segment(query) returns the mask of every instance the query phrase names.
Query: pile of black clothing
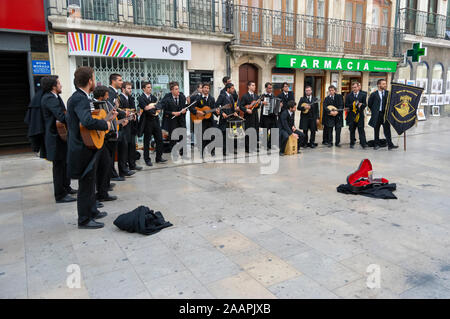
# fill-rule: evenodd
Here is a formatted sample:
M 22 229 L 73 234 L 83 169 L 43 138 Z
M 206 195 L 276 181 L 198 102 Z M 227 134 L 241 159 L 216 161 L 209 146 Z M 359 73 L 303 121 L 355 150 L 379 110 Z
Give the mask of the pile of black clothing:
M 145 235 L 150 235 L 158 232 L 162 229 L 168 227 L 173 226 L 170 222 L 166 221 L 160 211 L 154 211 L 145 206 L 140 206 L 130 212 L 125 213 L 118 216 L 113 223 L 120 229 L 128 232 L 132 233 L 136 232 Z

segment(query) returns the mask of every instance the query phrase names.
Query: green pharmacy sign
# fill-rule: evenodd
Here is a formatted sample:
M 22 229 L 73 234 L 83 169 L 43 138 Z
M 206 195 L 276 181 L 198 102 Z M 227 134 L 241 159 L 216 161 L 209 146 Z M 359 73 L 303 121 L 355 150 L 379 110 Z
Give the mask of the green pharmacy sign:
M 397 62 L 393 61 L 381 61 L 371 60 L 349 59 L 344 58 L 322 57 L 304 56 L 294 55 L 277 55 L 276 62 L 276 67 L 281 68 L 317 69 L 326 70 L 358 71 L 369 72 L 396 72 L 397 66 Z

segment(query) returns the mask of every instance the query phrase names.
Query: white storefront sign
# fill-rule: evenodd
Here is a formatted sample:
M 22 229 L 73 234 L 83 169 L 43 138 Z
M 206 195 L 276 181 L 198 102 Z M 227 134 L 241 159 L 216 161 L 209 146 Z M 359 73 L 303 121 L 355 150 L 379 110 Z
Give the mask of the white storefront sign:
M 68 32 L 69 51 L 69 55 L 80 56 L 99 56 L 106 57 L 129 58 L 157 59 L 172 60 L 191 60 L 191 42 L 187 41 L 160 39 L 131 37 L 127 37 L 112 35 L 97 34 L 73 32 Z

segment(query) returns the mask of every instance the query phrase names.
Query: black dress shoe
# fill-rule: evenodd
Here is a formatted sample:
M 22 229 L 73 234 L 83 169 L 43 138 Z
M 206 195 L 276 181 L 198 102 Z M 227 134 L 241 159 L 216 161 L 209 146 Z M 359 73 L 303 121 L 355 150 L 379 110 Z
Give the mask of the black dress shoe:
M 369 146 L 366 144 L 362 144 L 364 145 L 361 145 L 363 149 L 365 149 Z
M 323 140 L 322 145 L 327 145 L 329 143 L 324 141 Z
M 333 145 L 333 143 L 329 143 L 328 146 L 328 147 L 332 147 Z
M 72 195 L 77 194 L 78 191 L 75 189 L 69 188 L 67 191 L 68 194 Z
M 117 196 L 111 195 L 110 195 L 103 197 L 99 197 L 98 200 L 99 202 L 112 201 L 117 200 Z
M 90 220 L 86 223 L 78 226 L 79 229 L 96 229 L 103 228 L 104 226 L 104 224 L 100 222 L 98 222 L 92 219 L 93 220 Z
M 93 215 L 93 219 L 100 219 L 106 217 L 108 215 L 107 212 L 98 212 L 94 217 Z
M 132 168 L 130 168 L 130 170 L 139 171 L 143 169 L 144 168 L 140 166 L 136 166 Z
M 153 166 L 152 162 L 150 161 L 145 161 L 145 164 L 148 166 Z
M 96 207 L 99 208 L 103 208 L 104 206 L 105 205 L 97 200 L 96 203 Z
M 379 145 L 375 145 L 374 148 L 374 150 L 377 150 L 381 147 Z
M 350 147 L 352 150 L 354 148 L 354 144 L 351 144 Z
M 156 159 L 156 163 L 163 163 L 167 162 L 167 159 L 162 158 L 160 159 Z
M 318 143 L 313 143 L 313 144 L 316 148 L 318 145 Z
M 119 177 L 112 177 L 111 180 L 116 181 L 125 181 L 125 178 L 121 176 L 117 176 Z
M 113 188 L 117 185 L 115 183 L 110 183 L 110 188 Z
M 135 174 L 136 172 L 132 170 L 128 170 L 130 171 L 127 171 L 121 174 L 122 177 L 129 177 Z
M 56 200 L 56 203 L 67 203 L 77 201 L 77 199 L 69 195 L 66 195 L 66 196 L 58 200 Z
M 313 149 L 317 147 L 317 145 L 313 144 L 312 143 L 310 147 Z
M 342 146 L 339 144 L 335 144 L 335 146 L 340 148 Z
M 400 146 L 394 145 L 390 145 L 392 146 L 388 146 L 388 150 L 390 150 L 398 148 Z

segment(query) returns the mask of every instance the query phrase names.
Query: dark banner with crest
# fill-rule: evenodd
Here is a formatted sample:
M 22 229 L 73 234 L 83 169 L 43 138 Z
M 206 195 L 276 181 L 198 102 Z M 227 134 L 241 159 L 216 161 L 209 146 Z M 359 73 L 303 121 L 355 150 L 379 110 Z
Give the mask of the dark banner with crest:
M 414 125 L 417 120 L 417 109 L 419 105 L 423 88 L 403 84 L 391 83 L 391 88 L 387 103 L 387 106 L 385 114 L 385 118 L 393 127 L 399 135 L 400 135 Z

